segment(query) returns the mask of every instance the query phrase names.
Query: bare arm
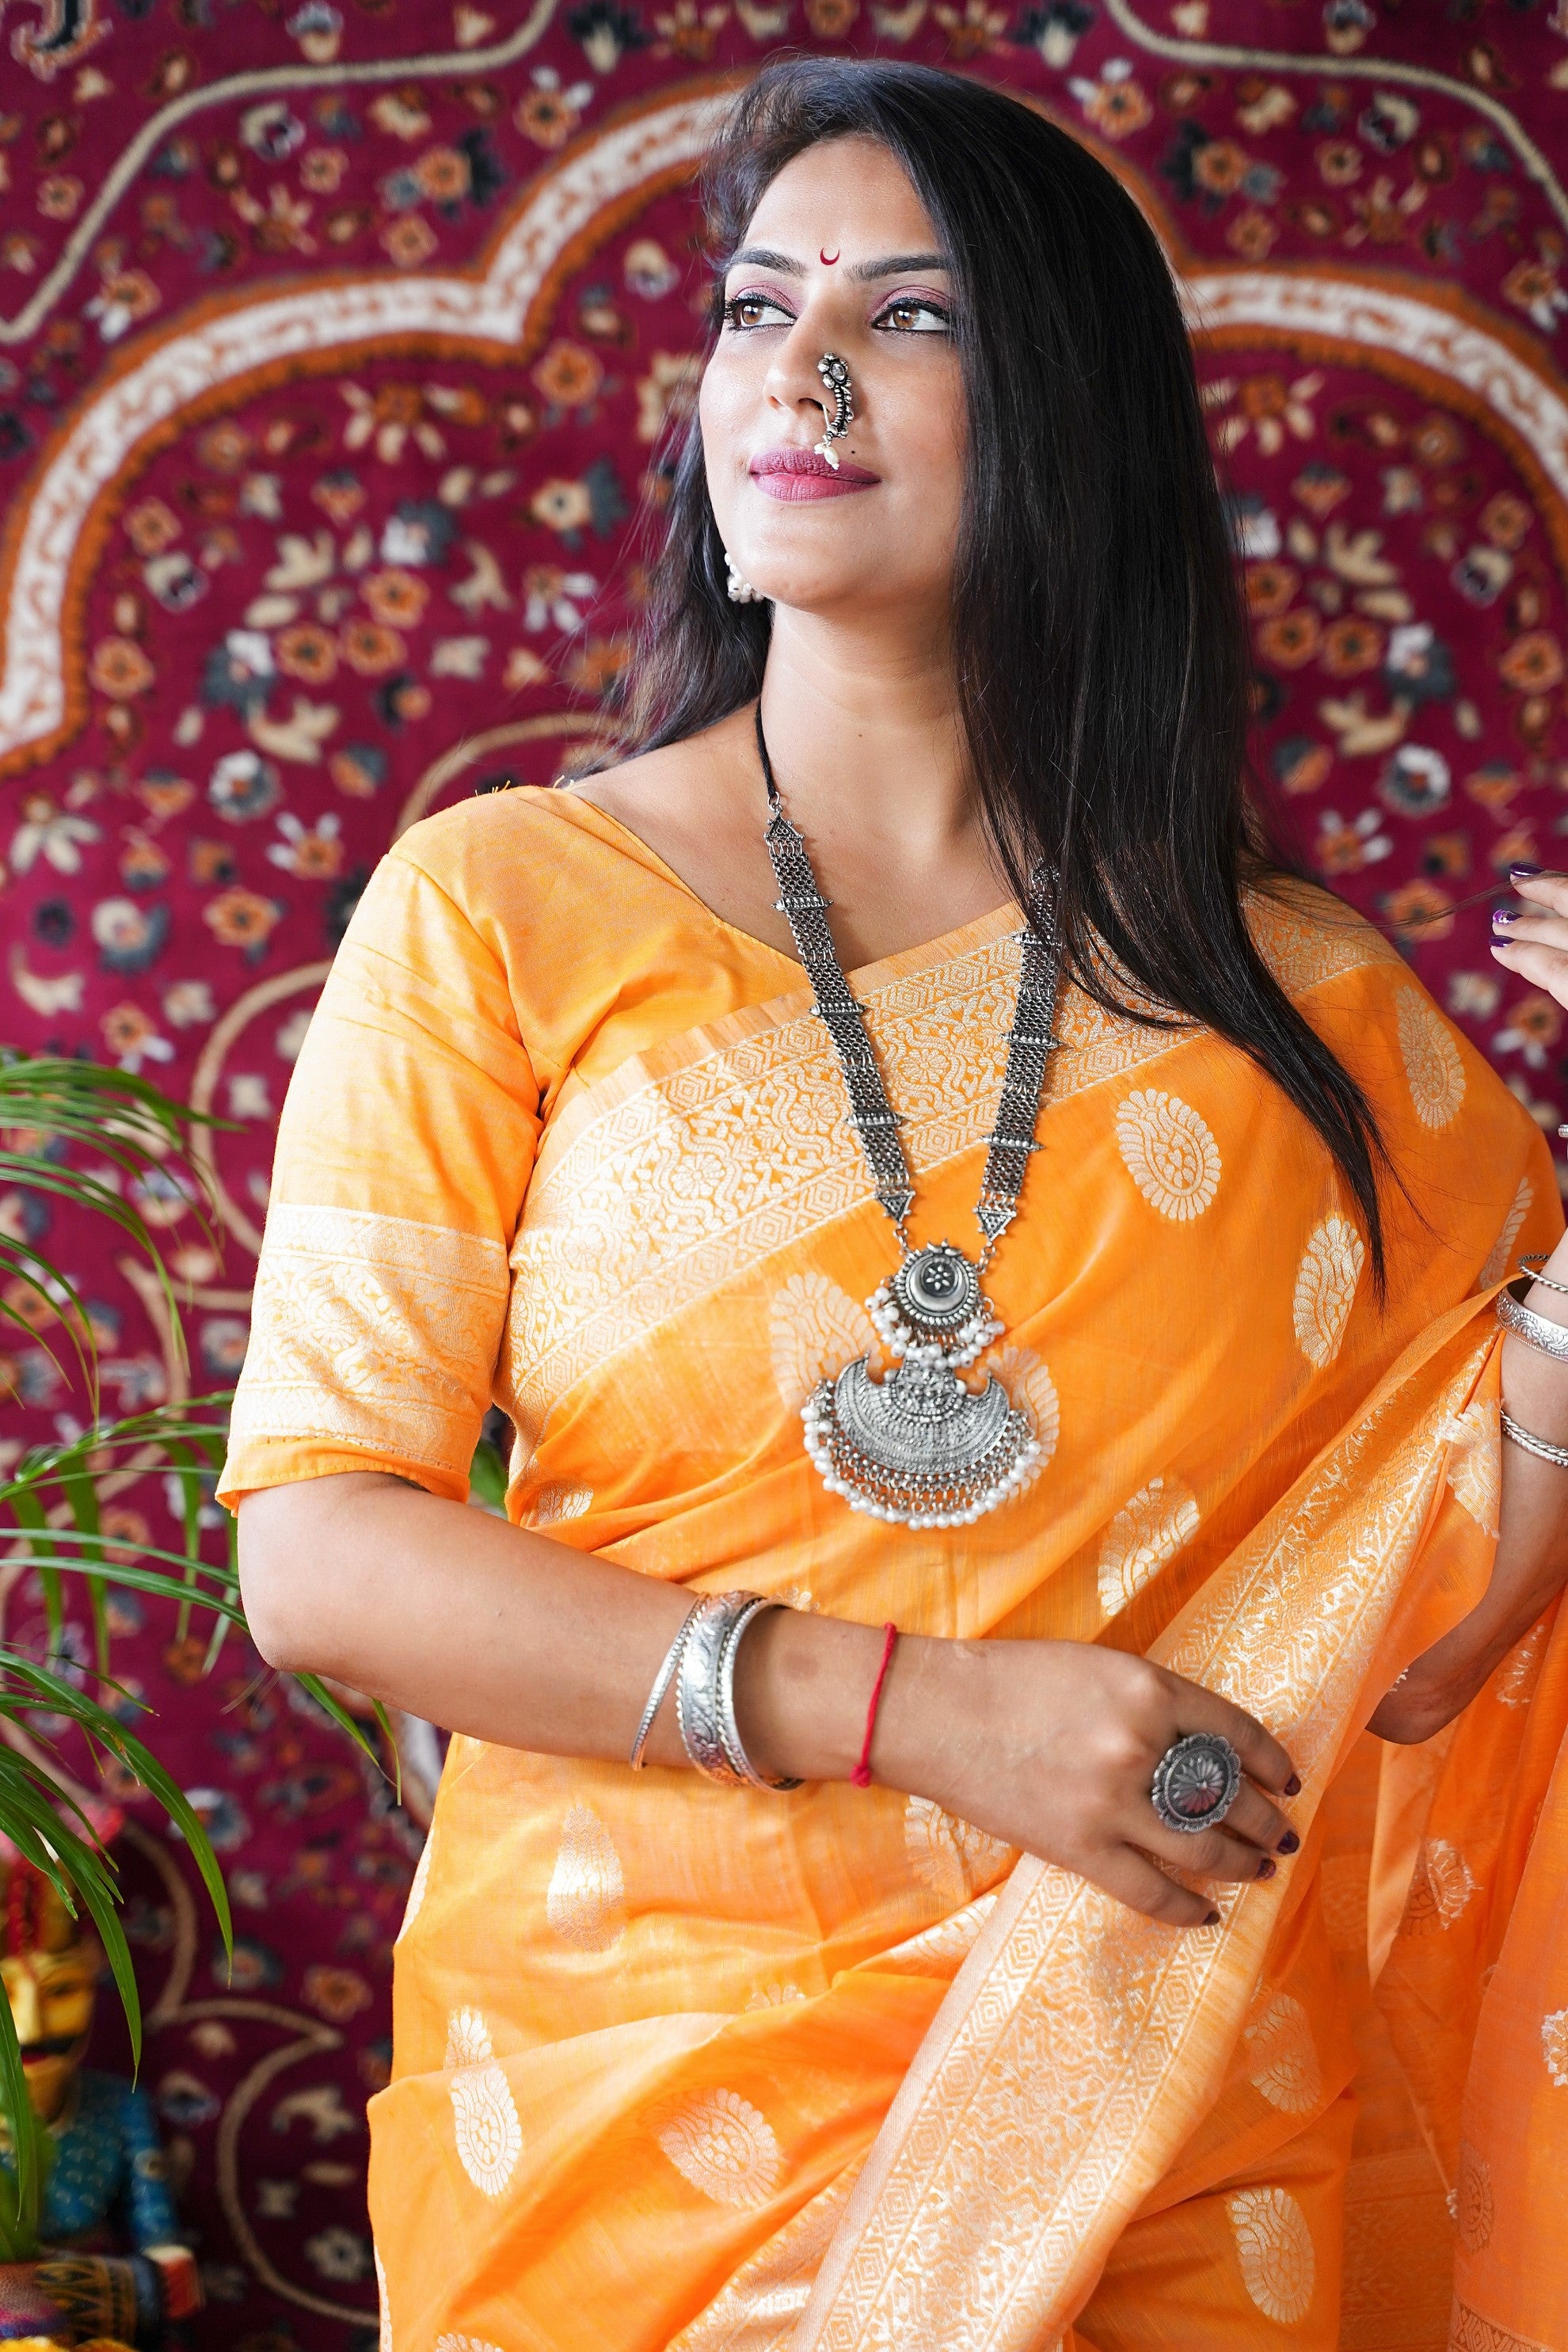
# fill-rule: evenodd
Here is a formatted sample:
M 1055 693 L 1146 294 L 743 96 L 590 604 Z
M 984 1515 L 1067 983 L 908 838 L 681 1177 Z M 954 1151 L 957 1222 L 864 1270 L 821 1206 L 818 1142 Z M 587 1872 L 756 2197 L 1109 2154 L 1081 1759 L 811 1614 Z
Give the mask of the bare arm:
M 274 1665 L 332 1674 L 372 1695 L 481 1739 L 536 1751 L 624 1760 L 655 1675 L 690 1601 L 682 1591 L 375 1473 L 341 1475 L 248 1496 L 240 1506 L 240 1579 L 255 1639 Z M 1071 1867 L 1134 1906 L 1178 1926 L 1202 1923 L 1210 1906 L 1153 1868 L 1150 1853 L 1221 1881 L 1266 1876 L 1298 1840 L 1263 1790 L 1286 1790 L 1291 1760 L 1251 1717 L 1144 1660 L 1073 1642 L 963 1642 L 908 1635 L 900 1640 L 879 1720 L 871 1767 L 880 1782 L 933 1801 L 1003 1840 Z M 879 1629 L 782 1609 L 763 1618 L 742 1645 L 736 1682 L 737 1714 L 750 1754 L 764 1769 L 814 1781 L 847 1779 L 857 1761 L 883 1638 Z M 1154 1763 L 1180 1733 L 1215 1729 L 1233 1739 L 1251 1777 L 1221 1831 L 1182 1836 L 1162 1829 L 1148 1800 Z M 685 1765 L 673 1705 L 665 1704 L 646 1752 L 652 1764 Z

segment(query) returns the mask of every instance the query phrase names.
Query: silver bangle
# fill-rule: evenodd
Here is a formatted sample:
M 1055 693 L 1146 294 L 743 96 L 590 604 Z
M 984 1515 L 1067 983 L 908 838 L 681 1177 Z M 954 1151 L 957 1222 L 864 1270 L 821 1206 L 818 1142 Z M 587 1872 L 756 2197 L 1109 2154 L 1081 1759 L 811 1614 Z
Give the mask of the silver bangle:
M 1531 1281 L 1552 1291 L 1568 1297 L 1568 1284 L 1559 1281 L 1539 1270 L 1547 1263 L 1547 1253 L 1521 1255 L 1519 1261 L 1520 1265 L 1529 1275 Z
M 1518 1277 L 1500 1293 L 1495 1307 L 1500 1322 L 1531 1346 L 1557 1361 L 1568 1364 L 1568 1328 L 1556 1324 L 1527 1307 L 1517 1294 L 1529 1287 L 1534 1277 L 1528 1275 Z
M 677 1673 L 693 1616 L 700 1603 L 695 1599 L 689 1608 L 657 1674 L 633 1741 L 629 1757 L 630 1769 L 635 1772 L 645 1769 L 644 1749 L 660 1707 Z
M 1568 1447 L 1558 1446 L 1538 1437 L 1521 1428 L 1512 1418 L 1505 1408 L 1500 1408 L 1500 1423 L 1503 1434 L 1521 1449 L 1559 1467 L 1568 1469 Z
M 777 1604 L 748 1591 L 719 1596 L 704 1596 L 691 1616 L 688 1636 L 679 1658 L 677 1688 L 678 1718 L 688 1758 L 697 1770 L 722 1786 L 784 1790 L 801 1785 L 795 1780 L 771 1780 L 757 1773 L 747 1757 L 735 1723 L 733 1706 L 734 1657 L 742 1632 L 763 1610 Z
M 746 1753 L 735 1717 L 733 1685 L 735 1663 L 743 1635 L 761 1615 L 787 1604 L 773 1599 L 753 1597 L 733 1617 L 721 1646 L 717 1713 L 720 1734 L 731 1767 L 748 1786 L 775 1792 L 786 1792 L 802 1785 L 799 1778 L 771 1778 L 757 1770 Z

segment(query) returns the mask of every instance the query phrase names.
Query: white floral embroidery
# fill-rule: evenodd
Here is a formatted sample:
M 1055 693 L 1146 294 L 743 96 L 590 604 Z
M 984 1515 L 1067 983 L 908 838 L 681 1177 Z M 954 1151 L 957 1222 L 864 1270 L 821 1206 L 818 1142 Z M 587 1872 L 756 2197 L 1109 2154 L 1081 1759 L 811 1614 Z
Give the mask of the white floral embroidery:
M 1240 2190 L 1226 2201 L 1244 2282 L 1253 2302 L 1267 2316 L 1288 2325 L 1302 2319 L 1310 2307 L 1315 2287 L 1315 2254 L 1310 2229 L 1299 2201 L 1280 2187 Z
M 1544 2062 L 1554 2086 L 1568 2089 L 1568 2008 L 1544 2016 L 1541 2030 Z
M 915 1874 L 942 1898 L 956 1906 L 969 1901 L 982 1887 L 999 1875 L 1016 1850 L 971 1824 L 949 1815 L 931 1800 L 911 1796 L 907 1801 L 904 1817 L 906 1853 Z
M 599 1952 L 613 1948 L 626 1930 L 624 1874 L 613 1838 L 597 1813 L 586 1804 L 574 1804 L 565 1815 L 559 1851 L 546 1895 L 546 1915 L 551 1930 L 563 1941 L 584 1952 Z
M 821 1380 L 877 1348 L 877 1334 L 867 1312 L 837 1285 L 820 1274 L 810 1272 L 791 1276 L 775 1295 L 768 1317 L 772 1364 L 778 1393 L 785 1408 L 796 1412 Z
M 433 2352 L 500 2352 L 500 2348 L 487 2340 L 463 2334 L 445 2333 L 437 2339 Z
M 1436 1130 L 1448 1126 L 1457 1115 L 1466 1094 L 1466 1078 L 1462 1060 L 1448 1027 L 1424 994 L 1414 985 L 1402 988 L 1395 996 L 1397 1034 L 1416 1117 L 1424 1126 Z
M 715 2201 L 736 2207 L 752 2207 L 765 2202 L 776 2185 L 783 2160 L 778 2142 L 764 2116 L 733 2090 L 720 2089 L 691 2100 L 665 2118 L 657 2134 L 662 2152 L 694 2189 Z
M 1447 1481 L 1459 1504 L 1488 1536 L 1496 1538 L 1500 1528 L 1501 1465 L 1500 1460 L 1500 1425 L 1498 1405 L 1494 1399 L 1476 1399 L 1463 1412 L 1446 1420 L 1438 1433 L 1451 1447 Z
M 1102 1610 L 1109 1618 L 1127 1607 L 1139 1591 L 1193 1538 L 1201 1525 L 1196 1499 L 1183 1482 L 1172 1476 L 1158 1476 L 1138 1491 L 1114 1515 L 1102 1539 L 1098 1564 L 1099 1594 Z
M 1310 1237 L 1297 1276 L 1292 1306 L 1296 1339 L 1305 1357 L 1321 1370 L 1337 1356 L 1350 1315 L 1364 1258 L 1364 1244 L 1354 1224 L 1336 1213 L 1322 1219 Z
M 802 2002 L 807 1997 L 792 1980 L 770 1980 L 756 1989 L 747 2000 L 745 2007 L 748 2011 Z
M 434 1841 L 434 1828 L 427 1834 L 416 1863 L 397 1940 L 401 1941 L 407 1934 L 416 1918 L 425 1900 L 430 1872 Z
M 1117 1140 L 1123 1160 L 1142 1194 L 1161 1214 L 1178 1223 L 1202 1215 L 1215 1197 L 1221 1175 L 1221 1158 L 1214 1136 L 1201 1115 L 1176 1096 L 1142 1089 L 1128 1096 L 1119 1108 L 1116 1120 Z
M 1282 2113 L 1308 2114 L 1319 2104 L 1322 2090 L 1322 2075 L 1308 2012 L 1300 2002 L 1284 1991 L 1265 1992 L 1244 2029 L 1248 2078 L 1260 2094 Z
M 593 1507 L 594 1494 L 590 1487 L 552 1482 L 540 1488 L 527 1515 L 530 1527 L 541 1528 L 562 1523 L 586 1515 Z
M 488 2026 L 479 2011 L 466 2009 L 454 2012 L 449 2020 L 446 2056 L 458 2158 L 470 2180 L 485 2196 L 497 2197 L 507 2187 L 522 2149 L 521 2124 L 504 2070 L 495 2059 Z
M 1529 1704 L 1538 1680 L 1544 1654 L 1546 1623 L 1543 1620 L 1537 1622 L 1504 1661 L 1499 1672 L 1495 1694 L 1501 1704 L 1511 1708 L 1521 1707 Z
M 379 2251 L 373 2239 L 373 2263 L 378 2295 L 378 2327 L 377 2352 L 395 2352 L 385 2271 Z
M 1402 1931 L 1423 1932 L 1436 1926 L 1446 1930 L 1462 1915 L 1476 1889 L 1477 1882 L 1462 1853 L 1449 1840 L 1430 1839 L 1422 1843 L 1401 1927 Z
M 1533 1188 L 1529 1177 L 1521 1180 L 1509 1213 L 1478 1277 L 1476 1288 L 1483 1290 L 1513 1272 L 1515 1244 L 1533 1200 Z

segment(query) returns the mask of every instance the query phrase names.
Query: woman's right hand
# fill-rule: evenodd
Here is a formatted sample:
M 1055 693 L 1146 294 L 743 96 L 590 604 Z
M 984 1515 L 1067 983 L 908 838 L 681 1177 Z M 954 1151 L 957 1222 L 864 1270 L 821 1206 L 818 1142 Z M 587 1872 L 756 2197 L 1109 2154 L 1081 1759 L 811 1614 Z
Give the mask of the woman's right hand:
M 1086 1643 L 1062 1641 L 966 1642 L 905 1637 L 895 1653 L 871 1752 L 876 1780 L 924 1797 L 1005 1843 L 1077 1873 L 1133 1908 L 1169 1925 L 1186 1927 L 1213 1923 L 1213 1901 L 1167 1878 L 1156 1860 L 1214 1881 L 1240 1882 L 1273 1875 L 1276 1855 L 1296 1851 L 1300 1837 L 1267 1792 L 1289 1796 L 1299 1787 L 1289 1754 L 1251 1715 L 1148 1660 Z M 1154 1812 L 1150 1792 L 1157 1762 L 1177 1738 L 1193 1732 L 1219 1732 L 1235 1746 L 1247 1777 L 1221 1828 L 1190 1834 L 1167 1830 Z

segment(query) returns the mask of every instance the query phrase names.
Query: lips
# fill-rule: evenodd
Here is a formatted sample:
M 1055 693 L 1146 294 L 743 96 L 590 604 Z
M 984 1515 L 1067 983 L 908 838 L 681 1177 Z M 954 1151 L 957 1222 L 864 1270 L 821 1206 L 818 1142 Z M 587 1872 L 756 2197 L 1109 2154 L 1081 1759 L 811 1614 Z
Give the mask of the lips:
M 848 495 L 877 486 L 880 477 L 842 457 L 837 469 L 815 449 L 786 446 L 763 453 L 752 460 L 749 468 L 752 478 L 763 493 L 782 502 L 795 502 Z

